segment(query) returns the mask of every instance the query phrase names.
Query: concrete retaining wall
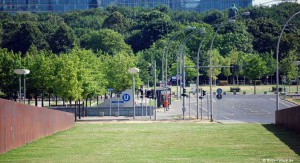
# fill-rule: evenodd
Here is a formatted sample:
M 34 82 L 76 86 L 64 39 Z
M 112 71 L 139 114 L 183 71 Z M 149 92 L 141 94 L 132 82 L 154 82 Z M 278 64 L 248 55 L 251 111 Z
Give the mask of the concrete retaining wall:
M 85 110 L 87 111 L 87 116 L 100 116 L 100 112 L 104 113 L 104 116 L 109 116 L 110 114 L 110 108 L 108 107 L 89 107 Z M 130 108 L 122 107 L 124 108 L 119 108 L 120 111 L 119 116 L 127 116 L 132 117 L 133 115 L 133 108 L 128 107 Z M 54 107 L 51 109 L 58 110 L 68 112 L 75 113 L 75 108 L 70 108 L 64 107 L 62 108 L 58 107 Z M 139 107 L 136 107 L 136 116 L 141 116 L 142 114 L 142 109 L 139 105 Z M 112 107 L 111 111 L 111 115 L 114 116 L 118 112 L 118 108 L 116 107 Z M 148 107 L 147 106 L 147 115 L 153 115 L 153 110 Z M 145 117 L 146 113 L 146 109 L 144 106 L 143 108 L 143 114 Z M 82 116 L 83 114 L 83 109 L 80 110 L 81 114 Z M 77 109 L 77 115 L 79 112 L 77 107 Z
M 20 103 L 16 103 L 11 101 L 0 99 L 0 154 L 34 141 L 40 138 L 51 135 L 56 132 L 65 130 L 70 128 L 74 126 L 74 114 L 38 107 L 31 106 Z
M 300 132 L 300 106 L 296 106 L 296 107 L 289 108 L 277 111 L 276 112 L 276 125 L 280 125 L 297 131 Z

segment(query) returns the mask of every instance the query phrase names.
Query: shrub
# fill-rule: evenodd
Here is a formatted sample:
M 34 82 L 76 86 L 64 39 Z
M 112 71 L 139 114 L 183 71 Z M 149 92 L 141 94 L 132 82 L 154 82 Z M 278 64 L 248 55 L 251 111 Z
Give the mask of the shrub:
M 223 86 L 228 85 L 228 81 L 224 80 L 220 80 L 219 83 L 220 86 Z
M 275 92 L 276 91 L 276 87 L 272 87 L 272 92 Z M 281 87 L 278 88 L 280 93 L 281 92 L 282 92 L 283 89 Z
M 240 92 L 241 88 L 240 90 L 240 87 L 230 87 L 230 92 L 235 92 L 233 91 Z
M 261 85 L 262 84 L 261 80 L 253 80 L 253 84 L 254 86 L 256 81 L 256 85 Z

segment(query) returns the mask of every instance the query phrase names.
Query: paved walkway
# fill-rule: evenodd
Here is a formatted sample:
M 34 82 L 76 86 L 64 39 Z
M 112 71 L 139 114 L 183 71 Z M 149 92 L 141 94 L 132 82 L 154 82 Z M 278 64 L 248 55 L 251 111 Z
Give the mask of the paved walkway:
M 145 121 L 143 122 L 151 121 L 149 122 L 154 121 L 179 121 L 183 120 L 182 116 L 182 103 L 179 99 L 179 101 L 172 101 L 172 103 L 169 110 L 165 110 L 164 108 L 158 108 L 156 114 L 156 120 L 155 117 L 155 112 L 150 118 L 149 114 L 148 116 L 136 116 L 134 120 L 133 117 L 121 116 L 117 117 L 113 116 L 105 116 L 103 117 L 97 116 L 81 117 L 81 119 L 78 119 L 77 122 L 95 122 L 99 121 L 106 122 L 112 122 L 133 121 Z M 190 120 L 189 117 L 187 110 L 186 112 L 185 119 L 185 121 L 201 121 L 200 119 L 197 120 L 195 116 L 191 116 Z M 205 118 L 204 116 L 202 121 L 208 121 L 207 120 L 206 116 Z

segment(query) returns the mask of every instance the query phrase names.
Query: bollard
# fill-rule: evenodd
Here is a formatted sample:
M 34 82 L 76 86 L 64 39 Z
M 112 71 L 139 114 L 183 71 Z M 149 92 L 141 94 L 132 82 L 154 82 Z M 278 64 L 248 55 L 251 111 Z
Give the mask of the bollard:
M 100 110 L 99 115 L 100 117 L 104 117 L 104 112 L 101 112 Z

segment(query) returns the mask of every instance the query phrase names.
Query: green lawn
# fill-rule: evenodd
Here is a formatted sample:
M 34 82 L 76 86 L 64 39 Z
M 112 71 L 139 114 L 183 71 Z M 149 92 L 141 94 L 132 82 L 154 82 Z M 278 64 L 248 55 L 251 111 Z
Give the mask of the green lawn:
M 300 162 L 300 135 L 272 125 L 248 124 L 214 124 L 192 123 L 178 123 L 172 123 L 77 123 L 75 127 L 67 131 L 58 133 L 50 137 L 44 138 L 20 148 L 11 151 L 0 156 L 0 162 L 205 162 L 246 162 L 287 161 Z

